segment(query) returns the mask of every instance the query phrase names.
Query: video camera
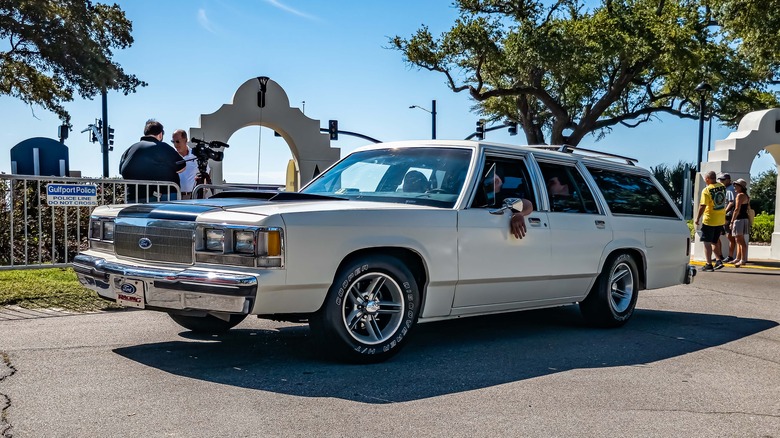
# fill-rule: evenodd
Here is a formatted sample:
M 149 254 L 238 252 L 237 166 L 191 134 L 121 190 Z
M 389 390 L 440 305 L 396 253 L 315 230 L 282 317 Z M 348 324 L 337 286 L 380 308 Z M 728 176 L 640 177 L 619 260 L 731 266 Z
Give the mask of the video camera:
M 210 159 L 216 161 L 222 161 L 224 158 L 224 151 L 213 150 L 217 148 L 226 148 L 230 146 L 226 143 L 218 141 L 209 141 L 193 138 L 192 142 L 196 144 L 192 151 L 198 160 L 199 165 L 201 161 L 205 162 Z
M 226 148 L 230 146 L 228 144 L 220 141 L 207 141 L 195 138 L 192 138 L 192 142 L 196 145 L 192 149 L 192 153 L 196 157 L 198 169 L 198 174 L 196 177 L 196 184 L 210 184 L 211 180 L 207 170 L 208 160 L 221 161 L 224 159 L 224 152 L 215 150 L 217 148 Z

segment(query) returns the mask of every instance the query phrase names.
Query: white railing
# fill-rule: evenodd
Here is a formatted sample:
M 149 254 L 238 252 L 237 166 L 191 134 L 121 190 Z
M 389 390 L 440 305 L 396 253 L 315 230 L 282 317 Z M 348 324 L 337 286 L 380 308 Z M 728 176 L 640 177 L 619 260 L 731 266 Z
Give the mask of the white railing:
M 168 182 L 113 179 L 79 178 L 0 174 L 0 270 L 11 269 L 66 267 L 78 251 L 87 247 L 89 217 L 94 206 L 58 206 L 48 205 L 46 184 L 93 185 L 97 188 L 96 204 L 100 205 L 133 202 L 153 202 L 167 199 L 168 192 L 178 195 L 180 191 L 178 185 Z

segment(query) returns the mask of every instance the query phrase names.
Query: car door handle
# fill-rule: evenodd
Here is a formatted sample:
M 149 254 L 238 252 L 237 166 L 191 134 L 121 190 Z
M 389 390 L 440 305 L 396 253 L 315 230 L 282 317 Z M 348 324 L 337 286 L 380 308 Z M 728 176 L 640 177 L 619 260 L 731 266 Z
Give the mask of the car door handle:
M 540 227 L 541 225 L 541 219 L 539 218 L 528 218 L 528 221 L 530 225 L 536 227 Z
M 596 227 L 600 229 L 604 229 L 605 227 L 605 221 L 601 220 L 595 220 L 595 223 Z

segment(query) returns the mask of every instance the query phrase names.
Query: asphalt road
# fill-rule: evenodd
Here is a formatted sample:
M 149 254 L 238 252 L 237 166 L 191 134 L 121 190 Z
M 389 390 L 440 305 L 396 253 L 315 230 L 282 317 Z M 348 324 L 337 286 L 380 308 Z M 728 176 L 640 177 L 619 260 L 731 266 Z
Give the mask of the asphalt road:
M 570 307 L 421 325 L 403 352 L 387 363 L 366 366 L 344 365 L 318 359 L 306 326 L 250 319 L 223 337 L 196 338 L 183 331 L 165 315 L 148 311 L 126 311 L 70 316 L 0 321 L 0 436 L 27 437 L 244 437 L 346 436 L 451 437 L 539 436 L 544 437 L 780 437 L 780 272 L 729 268 L 713 273 L 699 273 L 694 284 L 641 293 L 635 318 L 622 329 L 600 330 L 584 327 L 576 307 Z

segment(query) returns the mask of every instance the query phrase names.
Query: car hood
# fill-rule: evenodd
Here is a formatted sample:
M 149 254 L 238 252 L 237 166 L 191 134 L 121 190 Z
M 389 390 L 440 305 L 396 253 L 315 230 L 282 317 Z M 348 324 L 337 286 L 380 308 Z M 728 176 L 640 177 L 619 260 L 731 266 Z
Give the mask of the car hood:
M 413 204 L 406 204 L 349 200 L 331 199 L 303 199 L 267 200 L 243 198 L 217 198 L 201 200 L 178 201 L 163 203 L 135 204 L 123 208 L 117 215 L 121 218 L 140 218 L 187 221 L 204 220 L 217 220 L 227 213 L 232 217 L 248 215 L 255 217 L 259 216 L 263 217 L 291 213 L 333 211 L 386 210 L 416 210 L 423 209 L 427 210 L 440 208 Z

